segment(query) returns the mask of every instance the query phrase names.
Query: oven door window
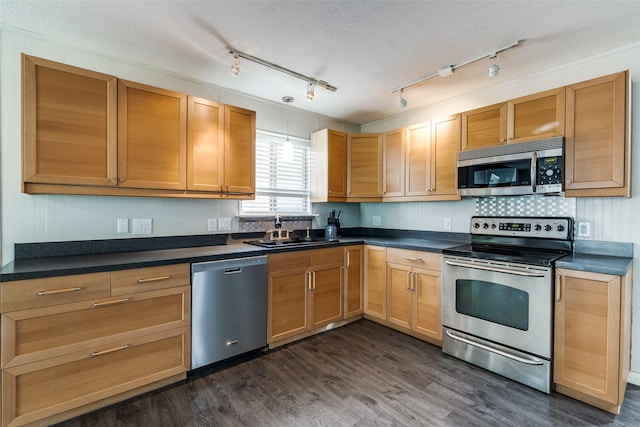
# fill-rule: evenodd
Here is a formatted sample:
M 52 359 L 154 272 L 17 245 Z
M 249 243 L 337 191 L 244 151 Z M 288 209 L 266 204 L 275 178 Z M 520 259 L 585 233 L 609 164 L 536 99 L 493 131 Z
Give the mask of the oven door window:
M 531 185 L 531 159 L 525 159 L 515 160 L 486 164 L 480 164 L 461 167 L 458 168 L 458 176 L 459 188 L 465 188 L 469 189 L 478 188 L 511 187 L 527 186 Z
M 455 304 L 457 312 L 469 316 L 502 325 L 525 331 L 529 330 L 529 293 L 512 287 L 479 280 L 457 279 L 456 284 Z

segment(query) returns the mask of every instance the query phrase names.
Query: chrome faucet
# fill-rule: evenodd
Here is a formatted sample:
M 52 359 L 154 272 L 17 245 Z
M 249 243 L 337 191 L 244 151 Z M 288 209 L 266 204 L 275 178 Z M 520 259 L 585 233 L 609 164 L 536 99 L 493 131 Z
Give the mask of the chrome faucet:
M 279 230 L 282 226 L 281 216 L 278 214 L 276 214 L 274 220 L 274 225 L 277 230 Z

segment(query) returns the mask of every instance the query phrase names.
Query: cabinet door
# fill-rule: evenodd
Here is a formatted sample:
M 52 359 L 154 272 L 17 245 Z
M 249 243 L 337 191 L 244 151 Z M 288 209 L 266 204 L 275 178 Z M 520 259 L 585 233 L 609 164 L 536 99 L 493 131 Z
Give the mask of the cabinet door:
M 345 313 L 344 317 L 347 318 L 358 315 L 363 314 L 363 250 L 362 246 L 351 246 L 346 248 L 345 253 L 345 270 L 344 299 Z
M 330 265 L 316 268 L 309 272 L 311 282 L 310 286 L 311 298 L 311 307 L 310 311 L 312 315 L 310 327 L 314 329 L 343 319 L 343 301 L 342 286 L 343 266 L 341 261 L 339 264 Z
M 533 140 L 553 137 L 564 136 L 565 126 L 565 87 L 550 90 L 515 99 L 508 102 L 507 143 L 513 143 L 524 142 Z
M 255 149 L 256 129 L 255 112 L 237 107 L 225 105 L 225 138 L 224 155 L 225 159 L 224 168 L 225 178 L 224 191 L 230 193 L 255 194 Z
M 347 145 L 348 149 L 347 154 L 348 197 L 355 198 L 380 198 L 382 193 L 381 184 L 382 160 L 382 139 L 380 134 L 348 134 Z
M 407 266 L 391 263 L 387 263 L 387 319 L 390 323 L 398 325 L 411 330 L 412 325 L 413 289 L 412 268 Z
M 441 305 L 441 275 L 440 271 L 420 269 L 414 269 L 413 273 L 413 287 L 414 291 L 413 312 L 413 320 L 412 329 L 416 332 L 430 337 L 440 341 L 442 340 Z
M 116 77 L 29 56 L 22 55 L 23 75 L 23 179 L 25 183 L 71 184 L 101 186 L 115 186 L 117 182 L 117 83 Z
M 186 177 L 187 95 L 123 80 L 118 80 L 118 180 L 121 187 L 186 190 Z
M 563 386 L 607 402 L 617 404 L 621 396 L 618 395 L 619 374 L 620 306 L 621 278 L 617 276 L 558 269 L 556 284 L 555 321 L 554 382 L 559 386 Z
M 374 246 L 365 245 L 364 250 L 364 261 L 365 273 L 364 293 L 365 303 L 364 310 L 367 315 L 384 320 L 386 319 L 386 248 Z
M 329 197 L 346 197 L 347 193 L 347 137 L 346 133 L 329 130 L 328 133 L 328 193 Z
M 501 103 L 462 113 L 462 150 L 464 151 L 477 149 L 506 144 L 507 114 L 507 103 Z
M 628 71 L 572 85 L 566 88 L 566 106 L 565 189 L 567 197 L 586 196 L 621 196 L 630 197 L 630 147 L 628 109 Z
M 419 124 L 408 127 L 406 133 L 406 173 L 405 194 L 408 196 L 422 196 L 430 194 L 431 184 L 430 180 L 431 174 L 430 167 L 431 161 L 430 138 L 430 122 Z
M 404 195 L 405 189 L 405 129 L 400 129 L 388 132 L 382 134 L 383 155 L 383 197 L 399 197 Z
M 204 99 L 188 96 L 187 176 L 187 190 L 222 192 L 224 179 L 224 106 L 216 102 Z
M 309 326 L 309 305 L 307 300 L 309 288 L 309 278 L 308 269 L 306 267 L 291 270 L 269 273 L 268 286 L 268 342 L 271 343 L 307 331 Z
M 432 131 L 431 136 L 431 167 L 430 194 L 433 196 L 446 195 L 457 195 L 457 157 L 460 150 L 461 138 L 461 116 L 460 114 L 432 121 L 431 127 Z

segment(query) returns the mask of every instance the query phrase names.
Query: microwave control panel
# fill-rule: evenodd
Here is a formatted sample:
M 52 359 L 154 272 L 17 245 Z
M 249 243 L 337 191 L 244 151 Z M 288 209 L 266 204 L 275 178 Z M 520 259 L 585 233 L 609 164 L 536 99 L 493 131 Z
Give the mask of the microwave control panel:
M 573 218 L 563 217 L 487 217 L 473 216 L 471 222 L 471 234 L 480 235 L 526 237 L 569 240 L 573 237 L 573 226 Z
M 563 156 L 554 156 L 552 157 L 548 157 L 538 158 L 538 170 L 537 185 L 544 186 L 559 186 L 559 190 L 560 192 L 563 181 Z

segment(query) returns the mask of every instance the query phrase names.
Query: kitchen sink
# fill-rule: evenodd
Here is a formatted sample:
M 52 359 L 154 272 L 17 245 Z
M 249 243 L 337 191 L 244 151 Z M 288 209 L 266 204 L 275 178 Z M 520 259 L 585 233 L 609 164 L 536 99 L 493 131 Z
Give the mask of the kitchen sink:
M 281 247 L 314 246 L 319 245 L 324 245 L 338 242 L 338 240 L 334 239 L 315 238 L 309 239 L 303 239 L 294 238 L 290 239 L 277 239 L 271 240 L 267 239 L 249 240 L 243 242 L 246 243 L 262 247 L 270 247 L 272 248 Z

